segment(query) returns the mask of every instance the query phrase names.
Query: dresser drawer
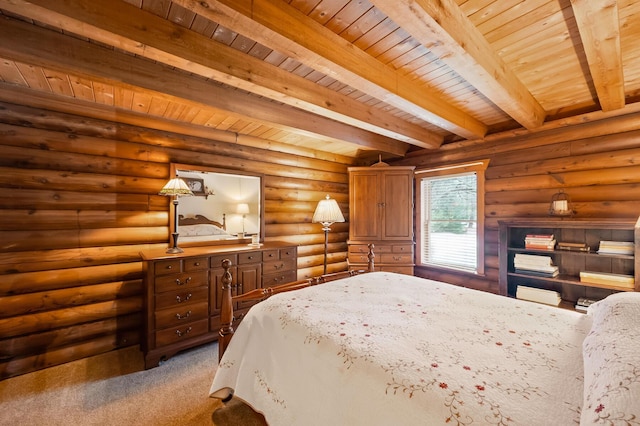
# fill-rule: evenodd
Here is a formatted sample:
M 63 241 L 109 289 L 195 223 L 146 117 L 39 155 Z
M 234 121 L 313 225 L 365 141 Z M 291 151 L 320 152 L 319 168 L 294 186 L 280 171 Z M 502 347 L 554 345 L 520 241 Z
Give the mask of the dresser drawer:
M 362 254 L 366 255 L 369 253 L 369 249 L 368 244 L 350 244 L 348 250 L 349 254 L 353 253 L 354 254 Z M 374 254 L 376 255 L 380 253 L 388 253 L 392 252 L 392 245 L 386 245 L 375 243 L 373 250 Z
M 208 318 L 208 302 L 205 300 L 204 302 L 192 304 L 155 311 L 155 319 L 156 329 L 163 329 L 169 327 L 178 327 L 186 323 L 190 323 L 197 320 Z
M 351 254 L 351 253 L 356 254 L 367 254 L 369 250 L 367 245 L 359 244 L 353 244 L 348 246 L 348 253 Z
M 182 325 L 161 330 L 155 333 L 156 339 L 156 346 L 164 346 L 204 334 L 208 332 L 209 320 L 207 319 L 201 320 Z
M 387 264 L 413 264 L 413 257 L 410 253 L 406 254 L 394 253 L 383 253 L 380 257 L 380 263 Z
M 267 274 L 263 275 L 262 286 L 264 288 L 283 284 L 291 282 L 296 281 L 297 276 L 297 272 L 294 270 L 285 271 L 280 273 L 271 274 Z
M 296 263 L 294 259 L 286 259 L 284 260 L 279 260 L 268 262 L 263 263 L 263 273 L 268 274 L 281 272 L 289 270 L 296 270 Z
M 277 249 L 273 249 L 271 250 L 264 250 L 262 253 L 262 260 L 263 262 L 267 262 L 280 259 L 279 250 Z
M 348 259 L 350 264 L 351 263 L 360 264 L 364 264 L 368 263 L 368 254 L 354 253 L 349 252 Z M 377 261 L 377 259 L 374 260 Z
M 290 258 L 296 259 L 297 257 L 297 251 L 295 247 L 291 247 L 289 248 L 285 248 L 279 249 L 279 255 L 281 260 L 288 259 L 292 259 Z
M 250 252 L 242 253 L 238 253 L 238 265 L 247 264 L 258 263 L 262 261 L 262 253 L 258 251 L 252 251 Z
M 155 291 L 157 292 L 174 291 L 178 289 L 193 288 L 201 286 L 206 286 L 208 282 L 207 281 L 208 271 L 198 271 L 200 272 L 188 273 L 184 273 L 157 277 L 155 285 Z
M 393 245 L 392 248 L 392 253 L 403 253 L 411 255 L 413 254 L 413 246 L 412 244 L 408 244 L 406 245 Z
M 176 290 L 177 291 L 170 291 L 158 294 L 155 297 L 155 306 L 157 310 L 174 306 L 179 306 L 195 302 L 206 301 L 208 300 L 208 289 L 205 285 L 200 287 Z
M 221 254 L 219 255 L 214 255 L 210 257 L 210 267 L 213 268 L 222 268 L 222 261 L 226 259 L 230 260 L 233 266 L 238 264 L 238 259 L 237 254 Z
M 181 265 L 181 260 L 177 259 L 173 260 L 160 261 L 154 263 L 154 271 L 155 275 L 163 275 L 177 273 L 182 272 Z
M 199 257 L 197 258 L 188 258 L 184 260 L 183 268 L 185 272 L 189 272 L 201 270 L 207 270 L 209 267 L 208 257 Z

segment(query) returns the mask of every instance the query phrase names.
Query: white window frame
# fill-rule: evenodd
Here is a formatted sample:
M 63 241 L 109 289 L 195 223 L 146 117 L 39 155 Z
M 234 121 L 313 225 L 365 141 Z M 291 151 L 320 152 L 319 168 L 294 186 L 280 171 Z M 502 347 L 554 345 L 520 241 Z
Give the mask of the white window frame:
M 417 218 L 416 235 L 417 246 L 416 253 L 416 265 L 424 267 L 435 268 L 465 273 L 471 273 L 475 275 L 484 275 L 484 267 L 485 263 L 484 254 L 484 193 L 485 171 L 489 163 L 488 158 L 467 163 L 424 169 L 415 170 L 416 218 Z M 459 268 L 452 265 L 446 265 L 427 263 L 423 262 L 424 223 L 422 192 L 422 181 L 426 178 L 444 177 L 465 174 L 476 173 L 476 194 L 477 210 L 476 233 L 476 267 L 474 271 L 466 268 Z

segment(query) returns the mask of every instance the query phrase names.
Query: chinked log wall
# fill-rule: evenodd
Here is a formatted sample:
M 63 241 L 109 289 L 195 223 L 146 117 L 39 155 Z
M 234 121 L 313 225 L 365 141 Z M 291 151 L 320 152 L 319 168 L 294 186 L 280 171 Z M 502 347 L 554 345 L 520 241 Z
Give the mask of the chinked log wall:
M 498 292 L 498 220 L 520 217 L 531 218 L 546 218 L 553 193 L 564 190 L 572 200 L 576 218 L 614 218 L 637 219 L 640 213 L 640 112 L 619 117 L 588 122 L 565 128 L 549 123 L 544 130 L 521 135 L 505 133 L 481 142 L 464 142 L 447 145 L 439 151 L 423 151 L 414 153 L 392 165 L 415 165 L 417 169 L 486 158 L 490 159 L 485 182 L 485 224 L 484 233 L 486 277 L 472 277 L 425 268 L 416 268 L 416 275 L 494 292 Z
M 348 167 L 353 161 L 340 156 L 322 159 L 313 150 L 295 149 L 298 155 L 280 153 L 227 142 L 207 140 L 0 103 L 0 186 L 3 191 L 0 250 L 0 379 L 138 343 L 141 325 L 142 293 L 142 267 L 139 255 L 140 250 L 168 246 L 169 199 L 157 194 L 169 177 L 170 162 L 221 167 L 265 174 L 265 239 L 286 241 L 298 245 L 298 278 L 322 274 L 325 238 L 320 225 L 310 223 L 317 202 L 328 193 L 339 202 L 344 214 L 348 217 Z M 333 224 L 329 239 L 329 271 L 346 270 L 348 223 Z

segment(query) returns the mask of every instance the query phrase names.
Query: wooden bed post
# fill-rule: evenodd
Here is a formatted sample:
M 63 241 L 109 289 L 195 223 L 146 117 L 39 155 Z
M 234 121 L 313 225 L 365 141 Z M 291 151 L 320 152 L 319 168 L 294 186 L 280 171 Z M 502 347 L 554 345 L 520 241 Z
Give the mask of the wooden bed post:
M 219 339 L 218 343 L 219 347 L 219 360 L 220 360 L 234 333 L 233 326 L 233 320 L 232 283 L 232 276 L 229 270 L 233 263 L 228 259 L 224 259 L 222 262 L 222 266 L 224 270 L 221 281 L 222 281 L 221 321 L 221 328 L 219 332 Z

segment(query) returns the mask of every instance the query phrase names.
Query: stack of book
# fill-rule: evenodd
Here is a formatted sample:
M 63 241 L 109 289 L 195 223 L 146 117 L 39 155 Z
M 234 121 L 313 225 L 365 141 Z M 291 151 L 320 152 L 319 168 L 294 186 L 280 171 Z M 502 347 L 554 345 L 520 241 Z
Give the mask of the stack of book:
M 559 293 L 551 290 L 547 290 L 524 286 L 518 285 L 516 292 L 516 298 L 550 305 L 557 306 L 561 303 L 561 297 Z
M 558 276 L 559 271 L 557 266 L 553 265 L 553 259 L 549 256 L 516 253 L 514 259 L 514 268 L 516 273 L 539 276 L 546 277 L 554 277 Z
M 634 242 L 612 241 L 604 241 L 600 241 L 598 252 L 604 254 L 617 254 L 632 255 L 634 252 Z
M 624 288 L 633 289 L 635 284 L 635 279 L 633 275 L 610 273 L 601 272 L 581 271 L 580 274 L 580 281 L 587 283 L 598 284 L 604 286 L 619 287 Z
M 584 243 L 580 243 L 566 242 L 558 241 L 557 243 L 557 247 L 555 247 L 559 250 L 576 251 L 584 252 L 588 252 L 590 251 L 590 247 Z
M 529 234 L 525 236 L 525 249 L 550 250 L 554 250 L 555 245 L 556 241 L 553 234 Z
M 590 305 L 596 302 L 596 300 L 584 298 L 582 297 L 577 300 L 577 301 L 575 305 L 575 309 L 582 312 L 586 312 L 587 310 Z

